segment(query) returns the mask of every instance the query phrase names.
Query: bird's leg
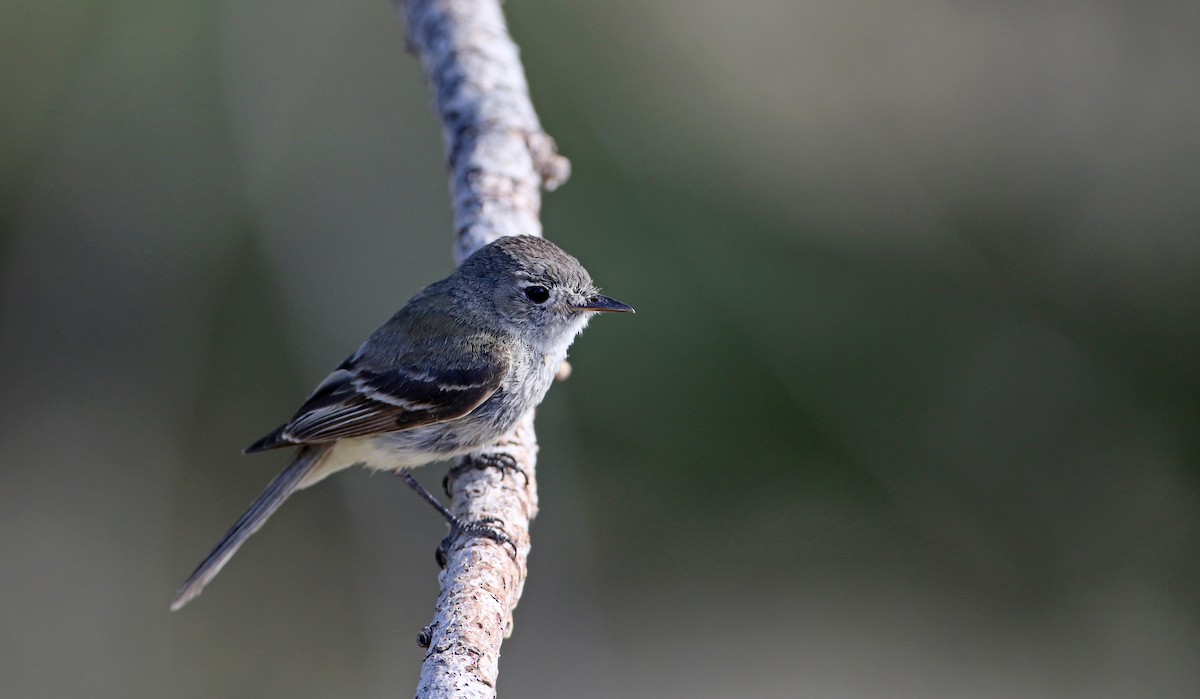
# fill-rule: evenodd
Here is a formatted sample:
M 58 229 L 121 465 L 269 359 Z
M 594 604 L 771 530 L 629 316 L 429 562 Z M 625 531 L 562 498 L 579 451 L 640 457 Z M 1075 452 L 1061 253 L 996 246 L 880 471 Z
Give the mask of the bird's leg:
M 489 468 L 496 468 L 503 474 L 509 472 L 521 475 L 527 487 L 529 483 L 529 476 L 518 464 L 517 460 L 511 455 L 503 452 L 486 452 L 484 453 L 470 456 L 448 470 L 443 479 L 443 489 L 447 496 L 451 495 L 449 487 L 452 478 L 456 478 L 466 470 L 471 469 L 481 470 Z
M 447 520 L 453 527 L 457 522 L 457 518 L 434 496 L 422 485 L 418 482 L 408 469 L 400 469 L 394 473 L 419 496 L 429 504 Z
M 489 525 L 501 523 L 499 519 L 492 517 L 485 517 L 472 521 L 465 521 L 456 516 L 423 486 L 415 478 L 408 469 L 402 469 L 395 472 L 398 477 L 445 518 L 451 527 L 451 532 L 439 545 L 436 555 L 439 566 L 445 568 L 447 551 L 458 533 L 486 538 L 511 548 L 513 557 L 518 557 L 515 543 L 500 529 Z

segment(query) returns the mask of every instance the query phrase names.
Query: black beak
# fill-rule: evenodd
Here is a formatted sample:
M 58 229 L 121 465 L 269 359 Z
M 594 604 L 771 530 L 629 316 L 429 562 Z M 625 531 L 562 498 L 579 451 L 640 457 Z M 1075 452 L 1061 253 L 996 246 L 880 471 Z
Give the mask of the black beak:
M 608 297 L 597 294 L 588 298 L 584 305 L 574 306 L 572 310 L 581 311 L 599 312 L 610 313 L 634 313 L 635 311 L 632 307 Z

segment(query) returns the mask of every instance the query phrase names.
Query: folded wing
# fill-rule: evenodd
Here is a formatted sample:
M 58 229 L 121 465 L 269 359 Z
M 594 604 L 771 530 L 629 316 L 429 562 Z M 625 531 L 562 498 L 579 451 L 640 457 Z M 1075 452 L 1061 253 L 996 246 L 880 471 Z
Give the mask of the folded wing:
M 450 364 L 440 363 L 423 352 L 409 352 L 391 367 L 380 369 L 370 367 L 356 356 L 346 361 L 322 382 L 289 422 L 247 448 L 247 453 L 299 444 L 318 443 L 408 429 L 466 416 L 495 393 L 508 369 L 508 362 L 497 353 L 483 351 Z

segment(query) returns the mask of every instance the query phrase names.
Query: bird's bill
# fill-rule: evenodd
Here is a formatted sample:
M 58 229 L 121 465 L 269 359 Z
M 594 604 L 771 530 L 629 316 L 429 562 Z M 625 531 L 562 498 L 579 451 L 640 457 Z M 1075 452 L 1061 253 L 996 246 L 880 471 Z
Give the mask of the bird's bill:
M 634 313 L 635 311 L 632 307 L 608 297 L 598 294 L 588 298 L 584 305 L 574 306 L 572 310 L 581 311 L 599 312 L 610 313 Z

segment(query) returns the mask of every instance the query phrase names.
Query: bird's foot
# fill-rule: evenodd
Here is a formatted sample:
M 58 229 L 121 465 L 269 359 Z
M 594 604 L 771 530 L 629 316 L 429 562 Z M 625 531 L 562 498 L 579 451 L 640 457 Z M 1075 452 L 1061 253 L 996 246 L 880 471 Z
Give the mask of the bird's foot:
M 450 497 L 450 485 L 451 481 L 467 470 L 481 470 L 492 468 L 500 470 L 502 474 L 511 473 L 519 474 L 524 480 L 525 486 L 529 485 L 529 477 L 525 470 L 521 468 L 514 456 L 503 452 L 486 452 L 486 453 L 470 456 L 448 470 L 443 479 L 443 490 Z
M 439 567 L 446 567 L 448 551 L 455 539 L 460 535 L 471 537 L 485 538 L 509 548 L 511 557 L 516 560 L 518 556 L 516 544 L 499 526 L 492 526 L 503 523 L 500 519 L 493 517 L 483 517 L 477 520 L 467 521 L 457 518 L 451 519 L 451 531 L 440 543 L 435 554 Z

